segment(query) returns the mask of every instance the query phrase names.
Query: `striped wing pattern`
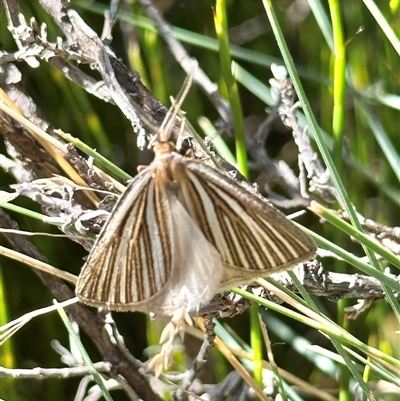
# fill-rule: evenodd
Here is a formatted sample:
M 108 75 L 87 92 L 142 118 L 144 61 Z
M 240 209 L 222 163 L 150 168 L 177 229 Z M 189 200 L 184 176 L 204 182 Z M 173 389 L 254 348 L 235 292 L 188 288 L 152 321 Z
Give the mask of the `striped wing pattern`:
M 172 258 L 171 249 L 172 235 L 168 237 L 154 236 L 154 232 L 158 227 L 158 222 L 163 226 L 159 229 L 170 231 L 171 222 L 170 214 L 166 213 L 161 217 L 163 205 L 158 205 L 155 199 L 161 195 L 154 192 L 154 184 L 151 179 L 151 173 L 145 170 L 135 178 L 117 203 L 109 219 L 104 226 L 82 270 L 76 289 L 77 296 L 84 302 L 95 306 L 124 305 L 128 308 L 130 304 L 136 304 L 153 296 L 163 287 L 171 271 Z
M 260 277 L 288 269 L 303 261 L 310 259 L 316 253 L 316 247 L 312 240 L 276 209 L 268 203 L 245 189 L 216 170 L 196 160 L 183 159 L 186 169 L 185 184 L 180 186 L 181 190 L 180 197 L 192 217 L 197 223 L 209 242 L 213 244 L 220 254 L 224 265 L 224 274 L 220 287 L 224 289 L 230 286 L 249 283 L 252 277 Z
M 166 176 L 164 165 L 155 161 L 135 178 L 117 203 L 109 219 L 103 228 L 80 274 L 75 293 L 81 301 L 92 306 L 103 306 L 110 310 L 129 311 L 158 312 L 169 315 L 182 303 L 189 310 L 195 310 L 200 304 L 205 303 L 217 292 L 223 269 L 221 259 L 215 247 L 207 241 L 202 232 L 176 197 Z M 202 282 L 207 282 L 207 286 L 198 286 Z M 213 282 L 208 283 L 209 277 L 213 277 Z
M 103 228 L 82 270 L 77 283 L 76 294 L 82 302 L 95 306 L 103 306 L 110 310 L 154 312 L 170 315 L 182 304 L 187 311 L 194 311 L 208 302 L 215 293 L 234 285 L 249 283 L 255 278 L 291 268 L 298 263 L 312 257 L 316 250 L 313 241 L 272 206 L 216 170 L 198 161 L 190 159 L 170 151 L 170 147 L 165 144 L 164 150 L 156 154 L 155 160 L 132 181 L 116 205 L 109 219 Z

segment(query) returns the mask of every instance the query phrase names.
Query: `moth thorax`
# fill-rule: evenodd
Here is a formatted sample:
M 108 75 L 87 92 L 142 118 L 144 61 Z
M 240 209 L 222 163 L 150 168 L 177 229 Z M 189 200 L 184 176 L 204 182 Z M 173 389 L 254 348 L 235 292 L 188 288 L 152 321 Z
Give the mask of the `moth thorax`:
M 169 153 L 175 151 L 175 144 L 172 142 L 160 142 L 153 147 L 153 150 L 156 156 L 158 156 Z

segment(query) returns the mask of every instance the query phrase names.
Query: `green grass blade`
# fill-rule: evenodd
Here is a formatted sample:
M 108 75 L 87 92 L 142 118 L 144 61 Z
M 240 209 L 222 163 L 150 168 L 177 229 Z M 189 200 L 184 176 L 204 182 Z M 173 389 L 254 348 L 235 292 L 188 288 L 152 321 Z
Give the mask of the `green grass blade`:
M 104 397 L 106 401 L 113 401 L 113 400 L 109 392 L 105 386 L 102 378 L 94 366 L 90 358 L 79 337 L 73 328 L 72 324 L 63 308 L 59 308 L 58 311 L 63 322 L 71 338 L 72 338 L 89 370 L 92 375 L 94 380 L 97 384 L 101 390 Z
M 387 38 L 399 56 L 400 56 L 400 41 L 386 19 L 383 15 L 380 9 L 373 0 L 362 0 L 367 8 L 380 27 Z

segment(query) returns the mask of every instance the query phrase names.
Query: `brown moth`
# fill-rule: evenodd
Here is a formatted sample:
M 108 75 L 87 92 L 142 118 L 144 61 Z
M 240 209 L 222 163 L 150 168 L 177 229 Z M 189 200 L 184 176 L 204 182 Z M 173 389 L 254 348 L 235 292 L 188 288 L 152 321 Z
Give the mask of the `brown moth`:
M 209 302 L 213 295 L 232 286 L 251 283 L 254 279 L 292 268 L 297 264 L 313 257 L 316 251 L 314 242 L 282 214 L 267 202 L 245 189 L 229 177 L 201 161 L 182 156 L 168 140 L 169 128 L 161 128 L 154 149 L 156 159 L 132 180 L 114 208 L 109 219 L 102 229 L 81 271 L 76 288 L 76 294 L 80 301 L 89 305 L 103 307 L 109 310 L 153 312 L 171 316 L 179 307 L 192 313 Z M 171 126 L 177 116 L 175 111 L 172 118 L 162 124 Z

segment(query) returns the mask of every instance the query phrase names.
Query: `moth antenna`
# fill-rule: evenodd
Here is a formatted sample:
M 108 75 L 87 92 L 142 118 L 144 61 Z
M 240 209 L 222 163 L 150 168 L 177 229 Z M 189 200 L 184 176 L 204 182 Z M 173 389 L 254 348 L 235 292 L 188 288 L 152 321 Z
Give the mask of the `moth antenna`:
M 190 73 L 186 77 L 176 99 L 168 111 L 159 130 L 159 142 L 164 142 L 168 141 L 169 137 L 177 115 L 191 87 L 193 80 L 195 68 L 197 67 L 197 62 L 193 59 Z

